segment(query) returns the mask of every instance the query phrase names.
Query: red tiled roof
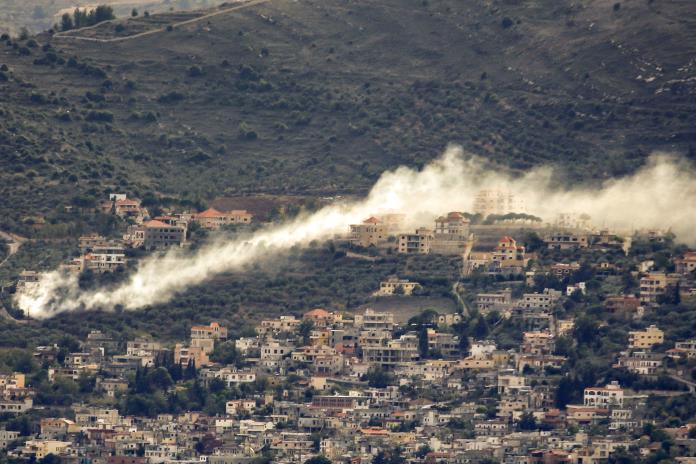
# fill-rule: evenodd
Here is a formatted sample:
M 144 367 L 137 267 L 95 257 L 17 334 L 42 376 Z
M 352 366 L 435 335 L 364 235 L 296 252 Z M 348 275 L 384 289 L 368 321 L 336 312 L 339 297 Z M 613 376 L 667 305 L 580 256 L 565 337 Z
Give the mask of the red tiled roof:
M 363 221 L 363 223 L 368 224 L 376 224 L 382 222 L 376 217 L 373 216 Z
M 156 220 L 152 220 L 145 222 L 143 225 L 148 228 L 163 227 L 171 227 L 170 225 L 160 221 Z
M 224 214 L 217 210 L 213 208 L 209 208 L 209 209 L 196 215 L 197 218 L 209 218 L 220 217 L 224 216 Z
M 140 202 L 135 200 L 124 199 L 122 200 L 116 200 L 115 203 L 117 206 L 126 205 L 132 205 L 137 206 L 141 203 Z
M 317 308 L 312 310 L 311 310 L 304 314 L 304 317 L 323 318 L 327 317 L 331 314 L 329 312 L 321 308 Z

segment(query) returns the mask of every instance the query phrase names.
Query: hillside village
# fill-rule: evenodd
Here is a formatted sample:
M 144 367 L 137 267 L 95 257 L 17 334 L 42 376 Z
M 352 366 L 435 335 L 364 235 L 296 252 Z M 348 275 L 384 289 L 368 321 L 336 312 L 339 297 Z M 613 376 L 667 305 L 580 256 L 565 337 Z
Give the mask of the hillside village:
M 692 230 L 696 149 L 696 9 L 689 0 L 572 1 L 568 0 L 111 0 L 98 5 L 84 0 L 3 0 L 0 9 L 0 464 L 696 464 L 696 244 L 683 231 Z M 469 186 L 489 186 L 445 207 L 429 198 L 401 210 L 357 208 L 379 198 L 386 180 L 402 171 L 423 174 L 445 147 L 456 147 L 468 161 L 486 166 Z M 651 229 L 608 227 L 615 210 L 642 203 L 615 187 L 625 181 L 648 193 L 652 209 L 627 211 L 625 223 L 652 224 Z M 529 205 L 515 189 L 520 180 L 542 183 L 564 201 Z M 335 204 L 358 213 L 337 222 L 313 213 Z M 565 193 L 605 198 L 607 204 L 595 209 Z M 675 169 L 654 178 L 640 175 L 665 161 Z M 291 230 L 307 217 L 313 230 L 295 241 Z M 248 244 L 251 258 L 234 266 L 226 264 Z M 20 297 L 45 291 L 49 298 L 24 306 Z M 672 214 L 662 214 L 655 205 L 672 205 Z
M 457 311 L 434 307 L 415 313 L 404 310 L 404 302 L 428 299 L 428 284 L 391 274 L 370 291 L 373 305 L 342 311 L 321 307 L 252 321 L 253 332 L 241 333 L 214 320 L 190 327 L 190 338 L 171 340 L 150 333 L 131 339 L 93 329 L 85 337 L 3 354 L 7 371 L 2 378 L 3 454 L 10 460 L 123 463 L 207 462 L 216 463 L 277 462 L 525 463 L 689 462 L 696 453 L 696 337 L 694 322 L 696 252 L 672 244 L 675 238 L 665 231 L 615 231 L 595 229 L 587 215 L 564 214 L 550 222 L 528 214 L 509 191 L 481 191 L 471 212 L 445 212 L 412 231 L 403 213 L 375 214 L 333 239 L 334 245 L 356 260 L 378 259 L 382 256 L 414 256 L 437 263 L 437 256 L 456 261 L 459 271 L 450 297 L 457 301 Z M 108 237 L 94 233 L 77 237 L 79 256 L 61 264 L 65 271 L 91 275 L 127 274 L 142 257 L 168 249 L 194 247 L 211 233 L 234 233 L 262 226 L 250 210 L 158 211 L 156 215 L 125 194 L 113 194 L 95 207 L 67 213 L 115 215 L 122 225 Z M 39 282 L 37 270 L 23 270 L 13 291 L 22 292 Z

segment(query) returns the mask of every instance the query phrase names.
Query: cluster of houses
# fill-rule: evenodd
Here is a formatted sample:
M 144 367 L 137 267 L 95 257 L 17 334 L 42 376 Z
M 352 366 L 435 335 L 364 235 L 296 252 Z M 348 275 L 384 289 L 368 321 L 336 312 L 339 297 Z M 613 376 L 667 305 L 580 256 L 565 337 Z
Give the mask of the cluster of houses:
M 667 272 L 650 260 L 623 266 L 603 259 L 581 266 L 577 256 L 604 250 L 625 253 L 632 239 L 606 230 L 591 230 L 588 216 L 560 215 L 552 225 L 527 224 L 541 236 L 534 251 L 529 251 L 513 228 L 473 224 L 472 218 L 523 212 L 525 206 L 508 191 L 486 190 L 477 194 L 473 215 L 454 211 L 434 218 L 434 224 L 408 231 L 404 214 L 378 214 L 350 227 L 349 244 L 404 255 L 443 255 L 461 261 L 462 281 L 483 275 L 494 284 L 461 295 L 462 312 L 425 313 L 407 322 L 398 309 L 365 309 L 343 313 L 320 308 L 258 321 L 253 336 L 239 337 L 218 322 L 192 326 L 187 340 L 160 340 L 148 337 L 122 340 L 96 330 L 89 333 L 77 351 L 66 353 L 57 346 L 36 347 L 33 354 L 51 384 L 94 378 L 94 393 L 82 397 L 60 415 L 42 410 L 39 428 L 28 435 L 15 430 L 0 430 L 0 446 L 10 459 L 39 460 L 51 455 L 70 463 L 146 464 L 204 462 L 215 464 L 251 463 L 263 456 L 277 463 L 302 463 L 321 455 L 332 462 L 351 464 L 385 462 L 383 453 L 400 453 L 408 463 L 600 464 L 619 450 L 631 449 L 647 459 L 664 447 L 640 436 L 644 426 L 655 422 L 647 413 L 650 396 L 667 398 L 676 392 L 633 390 L 617 381 L 599 382 L 582 389 L 570 401 L 559 405 L 559 385 L 569 358 L 556 348 L 570 339 L 578 322 L 561 308 L 585 298 L 593 284 L 574 277 L 590 265 L 595 280 L 629 276 L 639 282 L 638 292 L 602 295 L 598 308 L 611 317 L 632 322 L 627 342 L 612 357 L 611 365 L 647 381 L 666 376 L 693 393 L 696 385 L 681 366 L 694 366 L 696 338 L 667 343 L 663 329 L 645 321 L 645 316 L 663 304 L 696 296 L 696 252 L 687 252 L 673 261 Z M 192 226 L 210 230 L 253 222 L 248 211 L 172 212 L 152 217 L 139 201 L 113 194 L 101 210 L 129 220 L 129 232 L 120 240 L 90 234 L 79 238 L 80 257 L 65 265 L 77 271 L 111 272 L 127 265 L 130 248 L 158 249 L 185 246 Z M 170 396 L 184 391 L 188 380 L 207 388 L 234 392 L 221 409 L 137 416 L 126 414 L 123 406 L 132 395 L 137 402 L 137 381 L 144 369 L 159 369 L 164 359 L 189 373 L 165 387 Z M 0 412 L 12 417 L 35 410 L 36 391 L 23 373 L 0 375 Z M 518 331 L 514 348 L 461 329 L 468 312 L 492 325 L 508 323 Z M 696 423 L 664 429 L 681 456 L 696 456 Z M 372 296 L 419 296 L 420 283 L 392 276 L 382 280 Z M 19 286 L 37 285 L 38 274 L 24 271 Z M 539 263 L 538 254 L 546 251 L 559 261 Z M 218 354 L 223 348 L 235 354 L 224 363 Z M 530 221 L 522 215 L 509 221 Z M 652 234 L 649 240 L 661 240 L 660 234 Z
M 230 339 L 228 329 L 216 322 L 191 327 L 189 340 L 168 343 L 145 337 L 123 342 L 96 330 L 89 333 L 78 351 L 59 356 L 58 346 L 37 347 L 33 353 L 36 361 L 47 368 L 49 381 L 95 377 L 95 395 L 91 403 L 75 403 L 67 416 L 51 417 L 41 416 L 39 430 L 27 437 L 10 430 L 0 431 L 0 443 L 11 458 L 40 460 L 51 454 L 67 462 L 152 464 L 188 462 L 247 463 L 263 451 L 278 463 L 303 463 L 315 455 L 346 463 L 373 462 L 381 451 L 398 449 L 411 462 L 603 463 L 615 450 L 636 447 L 647 457 L 656 449 L 632 434 L 646 423 L 643 413 L 648 395 L 626 389 L 617 382 L 585 388 L 580 402 L 559 409 L 555 404 L 557 373 L 567 359 L 553 354 L 556 341 L 573 327 L 573 321 L 557 321 L 547 328 L 524 331 L 519 349 L 499 349 L 494 341 L 469 339 L 462 343 L 454 328 L 462 319 L 458 313 L 433 315 L 428 325 L 417 328 L 399 322 L 396 313 L 368 309 L 350 315 L 317 308 L 296 317 L 289 315 L 261 321 L 256 327 L 256 336 Z M 224 411 L 211 416 L 200 411 L 142 417 L 121 414 L 115 405 L 133 390 L 139 370 L 153 367 L 167 355 L 179 366 L 194 367 L 198 382 L 209 387 L 214 383 L 242 393 L 225 403 Z M 696 340 L 684 340 L 671 349 L 647 359 L 650 349 L 664 342 L 663 332 L 653 325 L 631 333 L 629 344 L 616 362 L 639 375 L 650 376 L 661 367 L 649 364 L 649 359 L 696 358 Z M 17 415 L 32 409 L 33 388 L 27 388 L 24 374 L 0 375 L 0 412 Z M 220 343 L 233 344 L 237 353 L 235 364 L 214 363 L 209 357 Z M 696 452 L 696 440 L 688 438 L 690 426 L 666 430 L 686 452 Z M 549 299 L 526 294 L 518 305 L 555 305 L 564 295 L 548 294 Z M 589 434 L 589 427 L 604 423 L 608 434 Z M 492 302 L 479 295 L 482 312 Z
M 142 206 L 140 200 L 128 198 L 126 194 L 110 194 L 108 200 L 100 204 L 98 209 L 101 213 L 115 215 L 128 223 L 127 231 L 122 238 L 109 238 L 96 234 L 90 234 L 79 237 L 79 256 L 63 264 L 62 268 L 79 273 L 89 270 L 97 273 L 112 272 L 128 265 L 127 249 L 161 250 L 171 247 L 183 247 L 188 244 L 189 228 L 192 223 L 205 230 L 217 230 L 225 226 L 238 225 L 244 226 L 252 224 L 253 215 L 245 210 L 219 211 L 213 207 L 199 213 L 169 211 L 158 216 L 152 216 L 146 208 Z M 27 271 L 27 275 L 20 278 L 20 286 L 33 280 L 32 271 Z

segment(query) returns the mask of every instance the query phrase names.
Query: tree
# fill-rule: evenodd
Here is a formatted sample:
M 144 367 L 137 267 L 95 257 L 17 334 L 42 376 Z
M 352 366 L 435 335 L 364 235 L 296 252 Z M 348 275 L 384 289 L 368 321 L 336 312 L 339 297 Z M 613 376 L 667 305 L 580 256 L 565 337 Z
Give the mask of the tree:
M 152 390 L 157 389 L 162 390 L 166 390 L 174 384 L 173 380 L 167 369 L 163 367 L 158 368 L 153 370 L 147 374 L 147 378 L 146 380 L 149 388 L 147 389 Z
M 133 8 L 131 12 L 131 17 L 137 17 L 138 15 L 138 10 L 135 8 Z
M 311 333 L 314 328 L 314 322 L 308 319 L 304 319 L 298 327 L 298 334 L 302 339 L 304 345 L 309 345 L 310 341 L 310 337 Z
M 415 452 L 416 457 L 423 459 L 426 455 L 432 451 L 432 450 L 428 444 L 424 444 Z
M 525 412 L 520 418 L 518 424 L 518 428 L 522 431 L 530 431 L 538 429 L 535 416 L 529 412 Z
M 51 453 L 49 453 L 38 461 L 39 464 L 60 464 L 61 462 L 61 458 Z
M 429 353 L 429 349 L 428 336 L 427 332 L 428 330 L 425 326 L 421 326 L 418 332 L 419 349 L 419 353 L 422 358 L 427 358 Z
M 331 464 L 331 462 L 329 459 L 322 455 L 318 455 L 311 458 L 305 461 L 304 464 Z
M 112 7 L 107 5 L 99 5 L 94 11 L 94 24 L 96 24 L 104 21 L 116 19 Z
M 380 367 L 371 368 L 365 376 L 365 380 L 367 380 L 370 387 L 377 388 L 384 388 L 389 385 L 393 383 L 394 379 L 390 374 Z
M 556 406 L 562 409 L 564 409 L 566 405 L 572 402 L 574 396 L 575 388 L 575 382 L 567 376 L 562 378 L 559 382 L 556 392 Z
M 211 360 L 225 365 L 234 364 L 238 359 L 238 353 L 235 346 L 234 342 L 230 341 L 224 342 L 216 342 L 215 347 L 213 351 L 210 356 Z
M 586 316 L 578 318 L 576 322 L 573 330 L 573 334 L 579 344 L 589 344 L 596 340 L 598 326 L 597 322 L 590 318 Z
M 481 339 L 487 336 L 489 332 L 488 325 L 484 317 L 479 317 L 474 327 L 474 335 L 477 339 Z
M 70 13 L 64 13 L 62 17 L 60 19 L 60 30 L 63 31 L 68 31 L 74 27 Z
M 188 380 L 191 379 L 195 379 L 197 375 L 196 367 L 195 363 L 193 359 L 190 359 L 185 370 L 183 378 Z

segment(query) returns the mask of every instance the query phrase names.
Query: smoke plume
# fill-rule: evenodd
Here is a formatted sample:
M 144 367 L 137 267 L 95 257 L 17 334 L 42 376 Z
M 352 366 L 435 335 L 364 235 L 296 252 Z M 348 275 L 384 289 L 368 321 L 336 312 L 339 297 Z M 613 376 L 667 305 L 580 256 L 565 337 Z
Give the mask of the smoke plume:
M 596 225 L 627 230 L 638 228 L 670 228 L 680 239 L 694 243 L 696 236 L 696 174 L 685 162 L 666 155 L 654 155 L 636 174 L 606 182 L 601 188 L 558 188 L 552 169 L 539 168 L 518 176 L 491 168 L 479 159 L 465 155 L 460 147 L 449 147 L 443 155 L 420 170 L 403 167 L 384 173 L 364 200 L 349 202 L 338 202 L 284 224 L 268 226 L 243 239 L 227 240 L 220 238 L 205 245 L 193 254 L 175 249 L 164 255 L 154 255 L 141 261 L 127 281 L 113 288 L 80 290 L 77 275 L 56 271 L 43 274 L 37 287 L 17 294 L 16 305 L 34 318 L 48 318 L 63 312 L 79 310 L 112 310 L 118 306 L 131 310 L 168 301 L 177 294 L 219 273 L 240 269 L 249 264 L 297 246 L 303 246 L 314 240 L 326 240 L 338 233 L 346 233 L 350 224 L 358 223 L 371 215 L 389 212 L 406 213 L 409 227 L 432 226 L 434 217 L 449 211 L 471 211 L 476 193 L 481 189 L 503 189 L 513 193 L 524 202 L 528 213 L 550 220 L 559 213 L 588 213 Z

